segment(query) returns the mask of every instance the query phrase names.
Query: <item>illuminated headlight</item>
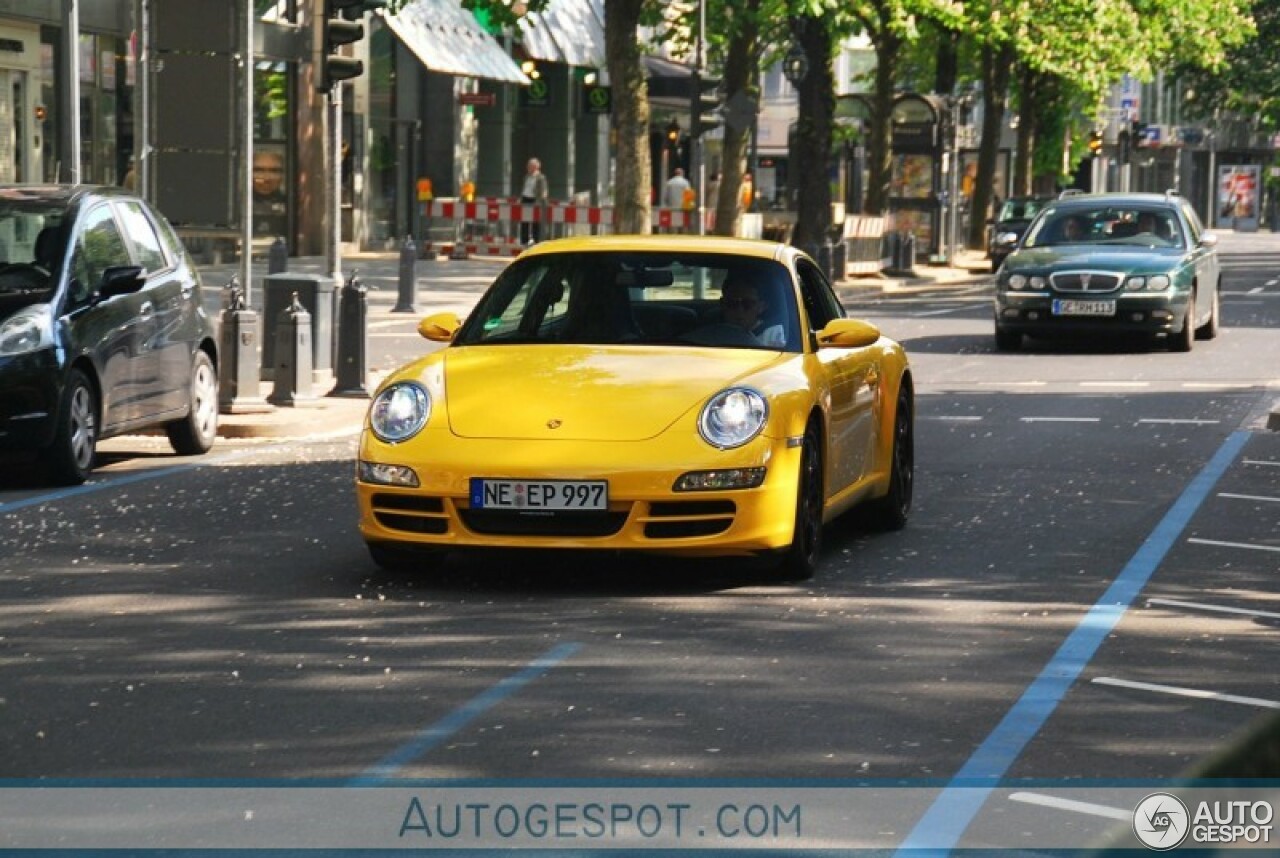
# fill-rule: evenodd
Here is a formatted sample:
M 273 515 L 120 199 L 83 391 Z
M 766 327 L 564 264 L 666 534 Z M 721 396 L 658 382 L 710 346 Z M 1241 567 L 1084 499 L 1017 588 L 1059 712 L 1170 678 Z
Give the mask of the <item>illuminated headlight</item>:
M 358 464 L 358 478 L 361 482 L 380 485 L 415 488 L 420 485 L 416 472 L 411 468 L 405 466 L 374 463 L 361 460 Z
M 766 474 L 766 468 L 762 467 L 692 472 L 681 475 L 674 484 L 673 490 L 679 492 L 719 490 L 746 489 L 755 488 L 762 484 Z
M 406 382 L 391 385 L 377 395 L 370 407 L 369 416 L 369 427 L 379 439 L 388 443 L 397 443 L 411 438 L 421 430 L 429 418 L 431 410 L 431 399 L 427 391 L 416 383 Z
M 23 309 L 0 324 L 0 356 L 13 356 L 25 354 L 51 347 L 53 343 L 53 320 L 51 304 L 38 304 Z
M 767 402 L 761 394 L 748 388 L 730 388 L 714 395 L 703 408 L 698 424 L 702 438 L 713 446 L 723 449 L 739 447 L 748 442 L 761 432 L 767 420 L 768 412 Z
M 1140 291 L 1146 288 L 1147 284 L 1147 278 L 1140 276 L 1132 276 L 1127 279 L 1125 286 L 1128 291 Z

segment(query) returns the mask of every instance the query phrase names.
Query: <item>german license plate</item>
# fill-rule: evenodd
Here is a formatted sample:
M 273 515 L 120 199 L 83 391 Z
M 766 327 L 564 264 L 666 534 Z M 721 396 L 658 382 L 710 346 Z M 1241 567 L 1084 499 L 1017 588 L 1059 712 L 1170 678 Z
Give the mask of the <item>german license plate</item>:
M 605 511 L 608 507 L 608 481 L 515 480 L 472 478 L 470 482 L 470 505 L 472 509 L 487 509 L 545 511 Z
M 1052 314 L 1058 316 L 1114 316 L 1116 312 L 1116 301 L 1094 301 L 1055 299 L 1052 304 Z

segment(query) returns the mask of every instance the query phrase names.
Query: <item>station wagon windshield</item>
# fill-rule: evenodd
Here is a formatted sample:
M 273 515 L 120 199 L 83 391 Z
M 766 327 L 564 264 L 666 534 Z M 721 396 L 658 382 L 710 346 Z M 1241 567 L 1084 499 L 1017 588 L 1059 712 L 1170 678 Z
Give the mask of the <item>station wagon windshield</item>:
M 1156 248 L 1181 248 L 1185 247 L 1183 230 L 1173 209 L 1147 206 L 1108 206 L 1093 208 L 1080 207 L 1050 208 L 1032 226 L 1022 246 L 1029 248 L 1050 246 L 1099 244 Z

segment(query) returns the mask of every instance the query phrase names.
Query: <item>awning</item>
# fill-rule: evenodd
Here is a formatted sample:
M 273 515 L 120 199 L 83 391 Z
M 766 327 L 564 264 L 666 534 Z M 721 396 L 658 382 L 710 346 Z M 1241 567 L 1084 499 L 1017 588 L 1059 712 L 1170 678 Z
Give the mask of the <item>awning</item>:
M 606 60 L 603 0 L 551 0 L 543 12 L 527 14 L 519 19 L 518 27 L 525 52 L 534 59 L 583 67 L 604 68 Z
M 412 0 L 394 14 L 381 13 L 387 25 L 427 68 L 441 73 L 489 79 L 509 83 L 528 84 L 529 80 L 497 41 L 484 30 L 470 12 L 462 8 L 456 0 Z

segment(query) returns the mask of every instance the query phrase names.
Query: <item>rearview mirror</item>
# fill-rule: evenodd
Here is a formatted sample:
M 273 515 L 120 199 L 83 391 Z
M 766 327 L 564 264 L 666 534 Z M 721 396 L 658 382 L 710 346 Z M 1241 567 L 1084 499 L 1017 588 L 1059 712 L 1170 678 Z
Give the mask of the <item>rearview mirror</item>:
M 1208 248 L 1213 248 L 1217 246 L 1219 242 L 1219 237 L 1216 233 L 1206 232 L 1201 235 L 1199 243 L 1202 246 Z
M 862 348 L 876 343 L 881 337 L 881 333 L 876 326 L 866 321 L 855 319 L 833 319 L 817 335 L 819 347 L 854 348 Z
M 461 323 L 457 315 L 451 312 L 442 312 L 424 318 L 418 325 L 418 331 L 421 336 L 429 340 L 437 342 L 450 342 L 461 327 Z

